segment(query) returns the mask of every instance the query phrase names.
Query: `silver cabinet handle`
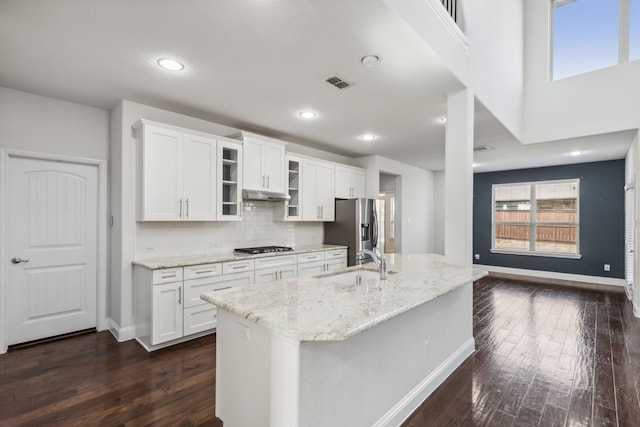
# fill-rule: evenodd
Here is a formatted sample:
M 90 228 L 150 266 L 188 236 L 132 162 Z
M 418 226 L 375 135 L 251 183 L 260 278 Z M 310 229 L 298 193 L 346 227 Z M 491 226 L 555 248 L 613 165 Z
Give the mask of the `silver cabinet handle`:
M 245 264 L 241 265 L 233 266 L 232 269 L 239 269 L 248 267 L 248 264 Z
M 216 271 L 214 270 L 203 270 L 201 271 L 195 271 L 196 276 L 197 275 L 202 274 L 206 274 L 213 273 Z
M 186 202 L 186 218 L 190 217 L 189 216 L 189 200 L 187 197 Z
M 263 176 L 261 177 L 262 183 L 261 185 L 264 189 L 265 187 L 265 175 L 261 175 Z
M 11 261 L 13 264 L 26 263 L 30 261 L 27 259 L 22 259 L 18 257 L 15 257 L 11 259 Z
M 270 186 L 270 176 L 267 176 L 266 179 L 267 179 L 266 183 L 268 184 L 266 184 L 267 190 Z
M 178 291 L 178 305 L 180 305 L 182 301 L 181 298 L 182 288 L 183 287 L 179 286 Z
M 180 198 L 179 201 L 179 217 L 182 218 L 183 211 L 182 208 L 182 198 Z
M 320 209 L 320 217 L 321 219 L 324 218 L 323 213 L 323 206 L 321 206 Z

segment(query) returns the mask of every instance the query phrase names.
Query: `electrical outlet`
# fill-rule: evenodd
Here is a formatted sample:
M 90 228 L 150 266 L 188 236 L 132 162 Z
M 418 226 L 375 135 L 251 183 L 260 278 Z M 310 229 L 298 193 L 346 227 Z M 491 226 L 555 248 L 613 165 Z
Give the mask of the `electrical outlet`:
M 604 264 L 604 271 L 605 271 L 609 272 L 610 270 L 610 264 Z
M 475 254 L 474 257 L 475 260 L 479 260 L 480 258 L 480 254 Z

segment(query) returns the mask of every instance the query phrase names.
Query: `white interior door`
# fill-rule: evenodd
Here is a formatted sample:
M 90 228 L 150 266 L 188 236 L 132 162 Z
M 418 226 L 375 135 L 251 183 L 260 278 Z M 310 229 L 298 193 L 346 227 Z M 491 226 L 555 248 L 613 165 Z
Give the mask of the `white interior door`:
M 89 328 L 96 327 L 97 292 L 98 166 L 16 157 L 9 157 L 7 197 L 8 203 L 8 270 L 7 297 L 8 345 L 15 344 Z

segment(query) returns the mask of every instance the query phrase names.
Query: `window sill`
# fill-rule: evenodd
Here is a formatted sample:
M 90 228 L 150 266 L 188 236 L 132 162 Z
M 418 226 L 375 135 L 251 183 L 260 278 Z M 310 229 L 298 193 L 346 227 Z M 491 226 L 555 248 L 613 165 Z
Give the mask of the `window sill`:
M 516 251 L 505 250 L 499 249 L 490 249 L 491 253 L 501 254 L 518 255 L 530 256 L 545 257 L 557 258 L 574 259 L 581 259 L 582 255 L 580 254 L 557 253 L 545 252 Z

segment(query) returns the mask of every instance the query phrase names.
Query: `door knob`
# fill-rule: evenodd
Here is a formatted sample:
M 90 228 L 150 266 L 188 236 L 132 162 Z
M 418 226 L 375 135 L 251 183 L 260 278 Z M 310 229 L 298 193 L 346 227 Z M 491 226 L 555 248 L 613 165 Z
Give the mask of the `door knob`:
M 27 259 L 22 259 L 18 257 L 15 257 L 11 259 L 11 262 L 14 264 L 25 263 L 30 261 Z

